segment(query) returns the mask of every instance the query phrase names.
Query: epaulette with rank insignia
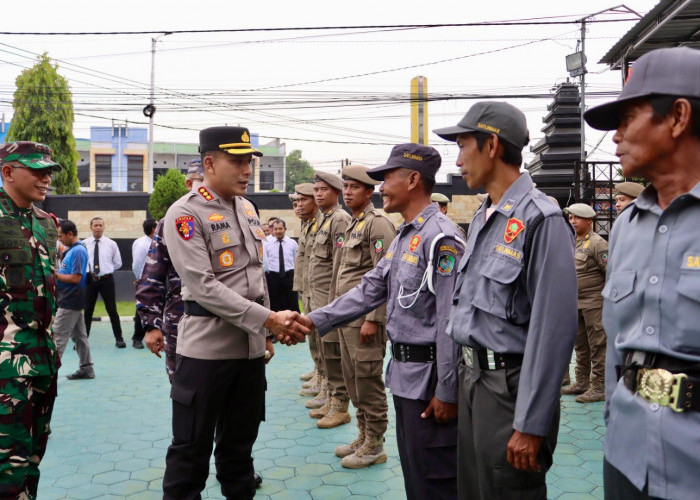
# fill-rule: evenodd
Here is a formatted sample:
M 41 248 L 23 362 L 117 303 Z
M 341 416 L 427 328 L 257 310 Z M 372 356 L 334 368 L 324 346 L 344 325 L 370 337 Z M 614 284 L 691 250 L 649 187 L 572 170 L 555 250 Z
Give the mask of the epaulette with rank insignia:
M 204 186 L 202 186 L 198 189 L 198 193 L 207 201 L 211 201 L 215 198 L 214 197 Z

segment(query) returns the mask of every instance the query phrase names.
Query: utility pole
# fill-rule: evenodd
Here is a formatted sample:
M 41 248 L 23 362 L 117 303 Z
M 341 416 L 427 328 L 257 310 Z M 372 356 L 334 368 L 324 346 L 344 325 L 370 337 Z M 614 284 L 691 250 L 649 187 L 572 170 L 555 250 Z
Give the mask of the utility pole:
M 143 110 L 144 115 L 149 118 L 148 145 L 148 162 L 147 185 L 147 192 L 152 192 L 153 188 L 154 175 L 153 144 L 153 134 L 154 116 L 156 109 L 154 104 L 155 86 L 155 58 L 157 41 L 161 38 L 171 34 L 168 32 L 152 38 L 151 57 L 151 71 L 150 94 L 149 104 Z
M 581 108 L 580 119 L 581 141 L 580 159 L 582 163 L 586 161 L 585 138 L 585 123 L 584 119 L 585 105 L 585 77 L 586 73 L 585 66 L 585 46 L 586 24 L 586 19 L 585 17 L 581 19 L 581 51 L 584 56 L 583 57 L 584 70 L 581 74 Z

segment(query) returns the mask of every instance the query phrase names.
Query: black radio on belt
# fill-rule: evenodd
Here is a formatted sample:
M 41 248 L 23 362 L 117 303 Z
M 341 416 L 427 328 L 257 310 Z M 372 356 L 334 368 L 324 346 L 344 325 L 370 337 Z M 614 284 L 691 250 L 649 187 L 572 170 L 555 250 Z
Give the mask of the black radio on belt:
M 216 317 L 219 316 L 211 312 L 205 308 L 195 301 L 184 301 L 184 310 L 185 314 L 192 316 Z M 261 305 L 264 305 L 264 297 L 258 297 L 260 298 L 250 300 Z
M 436 353 L 436 344 L 420 345 L 401 343 L 392 343 L 391 346 L 392 358 L 397 361 L 402 362 L 415 362 L 428 363 L 435 362 L 437 358 Z

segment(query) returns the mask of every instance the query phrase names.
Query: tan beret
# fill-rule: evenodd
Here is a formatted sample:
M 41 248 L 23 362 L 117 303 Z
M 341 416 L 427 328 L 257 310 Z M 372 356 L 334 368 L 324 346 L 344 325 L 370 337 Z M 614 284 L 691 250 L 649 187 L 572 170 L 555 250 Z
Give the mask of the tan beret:
M 341 174 L 344 180 L 346 178 L 358 181 L 366 185 L 371 186 L 375 186 L 381 183 L 381 182 L 373 179 L 368 176 L 366 172 L 369 170 L 369 167 L 358 165 L 348 165 L 343 168 Z
M 320 171 L 314 171 L 314 182 L 322 181 L 339 191 L 342 191 L 343 186 L 342 179 L 338 176 L 334 174 Z
M 431 196 L 431 200 L 432 202 L 443 203 L 445 204 L 450 202 L 449 198 L 443 194 L 441 193 L 432 193 Z
M 590 219 L 594 218 L 597 215 L 594 209 L 588 205 L 583 203 L 575 203 L 563 210 L 567 213 L 569 213 L 579 217 Z
M 296 194 L 313 197 L 314 196 L 313 187 L 313 183 L 304 183 L 296 185 L 294 189 Z
M 615 195 L 620 194 L 626 195 L 635 198 L 639 197 L 639 196 L 644 189 L 644 186 L 638 183 L 632 182 L 626 182 L 618 183 L 615 187 Z

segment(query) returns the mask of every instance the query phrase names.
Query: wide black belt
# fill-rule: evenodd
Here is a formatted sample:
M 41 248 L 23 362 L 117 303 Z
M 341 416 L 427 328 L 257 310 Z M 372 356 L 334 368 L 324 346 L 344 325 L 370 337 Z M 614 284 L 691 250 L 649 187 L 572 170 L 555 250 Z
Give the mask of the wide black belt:
M 435 362 L 437 358 L 436 351 L 436 344 L 421 345 L 402 343 L 392 343 L 391 346 L 392 358 L 397 361 L 402 362 L 417 362 L 426 363 Z
M 523 354 L 499 353 L 495 352 L 489 349 L 481 348 L 473 348 L 464 346 L 462 349 L 463 356 L 466 364 L 472 368 L 476 363 L 481 370 L 492 370 L 516 368 L 522 366 Z
M 631 351 L 625 354 L 621 375 L 624 386 L 633 393 L 637 394 L 650 403 L 670 407 L 674 412 L 693 411 L 700 411 L 700 379 L 697 375 L 700 368 L 700 363 L 689 362 L 657 353 L 652 353 L 641 351 Z
M 205 308 L 195 301 L 184 301 L 184 310 L 185 314 L 192 316 L 218 317 L 219 316 L 211 312 Z M 264 305 L 264 297 L 261 297 L 257 299 L 249 299 L 261 305 Z

